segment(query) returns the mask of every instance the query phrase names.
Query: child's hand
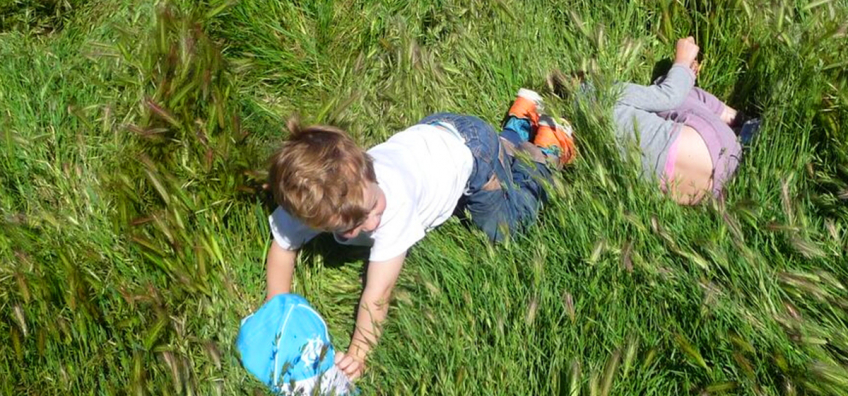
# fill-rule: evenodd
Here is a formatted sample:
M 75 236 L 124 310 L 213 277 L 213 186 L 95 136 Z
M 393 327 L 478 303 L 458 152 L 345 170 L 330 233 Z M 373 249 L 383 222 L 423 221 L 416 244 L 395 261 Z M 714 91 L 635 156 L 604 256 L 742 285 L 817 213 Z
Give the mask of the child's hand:
M 694 60 L 690 66 L 690 68 L 694 73 L 696 77 L 698 76 L 701 69 L 701 65 L 697 59 L 695 60 Z
M 341 352 L 337 352 L 335 356 L 335 365 L 347 376 L 350 381 L 353 381 L 360 377 L 365 369 L 365 362 L 353 354 L 348 354 Z
M 676 48 L 675 63 L 690 67 L 697 58 L 699 47 L 696 45 L 693 37 L 690 36 L 686 38 L 682 38 L 677 41 Z

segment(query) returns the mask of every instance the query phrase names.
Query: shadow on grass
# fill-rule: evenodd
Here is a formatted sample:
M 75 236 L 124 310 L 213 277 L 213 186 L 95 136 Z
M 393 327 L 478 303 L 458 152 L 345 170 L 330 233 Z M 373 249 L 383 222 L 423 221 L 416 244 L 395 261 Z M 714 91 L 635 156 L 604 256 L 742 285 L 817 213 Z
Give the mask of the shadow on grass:
M 754 117 L 758 117 L 761 113 L 758 109 L 761 101 L 757 100 L 758 88 L 757 84 L 761 84 L 761 81 L 769 81 L 760 78 L 760 76 L 754 77 L 750 75 L 755 72 L 750 68 L 746 68 L 743 73 L 738 76 L 732 92 L 726 102 L 730 106 L 747 115 Z M 742 55 L 743 59 L 752 60 L 757 49 L 749 46 Z
M 359 262 L 367 263 L 370 251 L 370 247 L 362 246 L 353 246 L 338 244 L 331 233 L 322 233 L 303 247 L 303 251 L 306 255 L 305 260 L 310 263 L 314 263 L 317 255 L 323 258 L 324 265 L 328 268 L 337 269 L 347 265 L 355 264 Z M 364 275 L 367 265 L 363 265 L 363 270 L 361 275 Z
M 339 270 L 346 266 L 354 266 L 362 264 L 357 273 L 359 277 L 362 290 L 364 290 L 367 274 L 369 268 L 368 261 L 371 247 L 342 245 L 336 242 L 332 234 L 328 233 L 322 233 L 303 247 L 301 251 L 303 263 L 314 267 L 320 259 L 326 269 L 335 270 Z M 358 311 L 358 304 L 351 304 L 349 312 L 346 307 L 341 315 L 348 317 L 355 324 Z
M 655 64 L 652 70 L 652 74 L 651 79 L 652 82 L 657 81 L 661 77 L 666 75 L 674 64 L 670 58 L 666 58 L 662 59 Z
M 750 70 L 747 70 L 737 78 L 732 93 L 726 100 L 720 98 L 724 103 L 748 116 L 757 117 L 760 112 L 758 111 L 759 101 L 756 100 L 757 94 L 757 86 L 755 85 L 759 79 L 747 76 Z M 655 82 L 661 77 L 667 74 L 673 65 L 672 58 L 666 58 L 657 62 L 653 67 L 651 81 Z M 753 55 L 754 49 L 749 48 L 742 57 L 747 59 L 751 59 Z
M 18 0 L 16 1 L 4 1 L 0 8 L 0 32 L 7 32 L 16 31 L 24 33 L 45 34 L 55 33 L 62 30 L 66 21 L 73 17 L 79 9 L 87 5 L 88 0 Z

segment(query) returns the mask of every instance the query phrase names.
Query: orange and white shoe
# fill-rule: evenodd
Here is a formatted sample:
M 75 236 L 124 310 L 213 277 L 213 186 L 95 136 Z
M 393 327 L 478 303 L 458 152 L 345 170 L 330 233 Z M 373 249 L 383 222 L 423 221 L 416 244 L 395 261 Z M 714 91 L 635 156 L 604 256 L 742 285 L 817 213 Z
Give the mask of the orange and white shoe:
M 544 114 L 540 116 L 539 125 L 533 143 L 540 148 L 547 154 L 555 156 L 559 159 L 559 165 L 565 165 L 571 163 L 577 154 L 573 136 L 573 128 L 568 122 L 562 119 L 556 120 L 552 117 Z
M 533 128 L 537 127 L 539 122 L 541 113 L 544 108 L 542 97 L 536 92 L 528 89 L 520 88 L 515 100 L 509 110 L 508 115 L 513 116 L 517 118 L 526 119 L 530 121 Z

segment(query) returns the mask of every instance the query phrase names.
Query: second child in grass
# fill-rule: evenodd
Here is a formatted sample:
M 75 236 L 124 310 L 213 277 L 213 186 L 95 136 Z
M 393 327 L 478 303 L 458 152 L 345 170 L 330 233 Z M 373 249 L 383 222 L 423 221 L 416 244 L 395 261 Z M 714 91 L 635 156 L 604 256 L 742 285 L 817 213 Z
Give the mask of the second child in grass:
M 694 86 L 700 67 L 697 57 L 700 49 L 691 36 L 677 40 L 674 63 L 670 70 L 652 85 L 646 86 L 629 83 L 619 83 L 620 95 L 613 111 L 617 135 L 621 142 L 637 141 L 641 149 L 643 174 L 645 178 L 659 180 L 663 188 L 679 203 L 689 205 L 698 203 L 710 192 L 717 197 L 722 196 L 724 187 L 736 170 L 742 155 L 742 143 L 748 143 L 759 128 L 760 119 L 749 118 L 738 112 L 708 92 Z
M 546 196 L 544 185 L 551 177 L 551 172 L 570 162 L 576 154 L 570 128 L 542 114 L 541 97 L 535 92 L 522 89 L 509 111 L 500 134 L 479 118 L 449 113 L 434 114 L 366 151 L 358 146 L 344 131 L 328 126 L 300 127 L 295 120 L 289 123 L 290 136 L 271 158 L 269 185 L 279 206 L 269 218 L 274 241 L 268 253 L 267 266 L 268 298 L 290 291 L 297 252 L 303 244 L 322 232 L 332 233 L 339 244 L 371 246 L 369 264 L 348 353 L 337 353 L 336 365 L 352 379 L 359 377 L 364 369 L 366 357 L 379 338 L 391 294 L 409 249 L 435 227 L 443 223 L 459 208 L 469 212 L 471 221 L 495 241 L 502 240 L 508 233 L 521 231 L 533 222 Z M 516 158 L 516 152 L 524 152 L 531 160 Z

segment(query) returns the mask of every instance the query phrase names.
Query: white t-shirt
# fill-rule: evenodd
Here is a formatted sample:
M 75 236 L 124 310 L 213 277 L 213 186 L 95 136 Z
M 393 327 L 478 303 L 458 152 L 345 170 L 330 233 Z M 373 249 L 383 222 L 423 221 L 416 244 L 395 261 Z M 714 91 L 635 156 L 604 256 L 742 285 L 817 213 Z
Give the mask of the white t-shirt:
M 376 230 L 369 234 L 361 232 L 357 238 L 346 240 L 335 234 L 336 242 L 349 245 L 371 246 L 370 261 L 385 261 L 398 256 L 424 237 L 425 233 L 446 221 L 452 214 L 465 189 L 473 168 L 473 157 L 463 139 L 455 130 L 451 131 L 430 125 L 415 125 L 393 136 L 385 142 L 370 149 L 368 153 L 373 159 L 377 183 L 386 196 L 386 207 L 380 223 Z M 284 249 L 296 250 L 320 233 L 310 228 L 291 216 L 279 206 L 268 219 L 274 240 Z

